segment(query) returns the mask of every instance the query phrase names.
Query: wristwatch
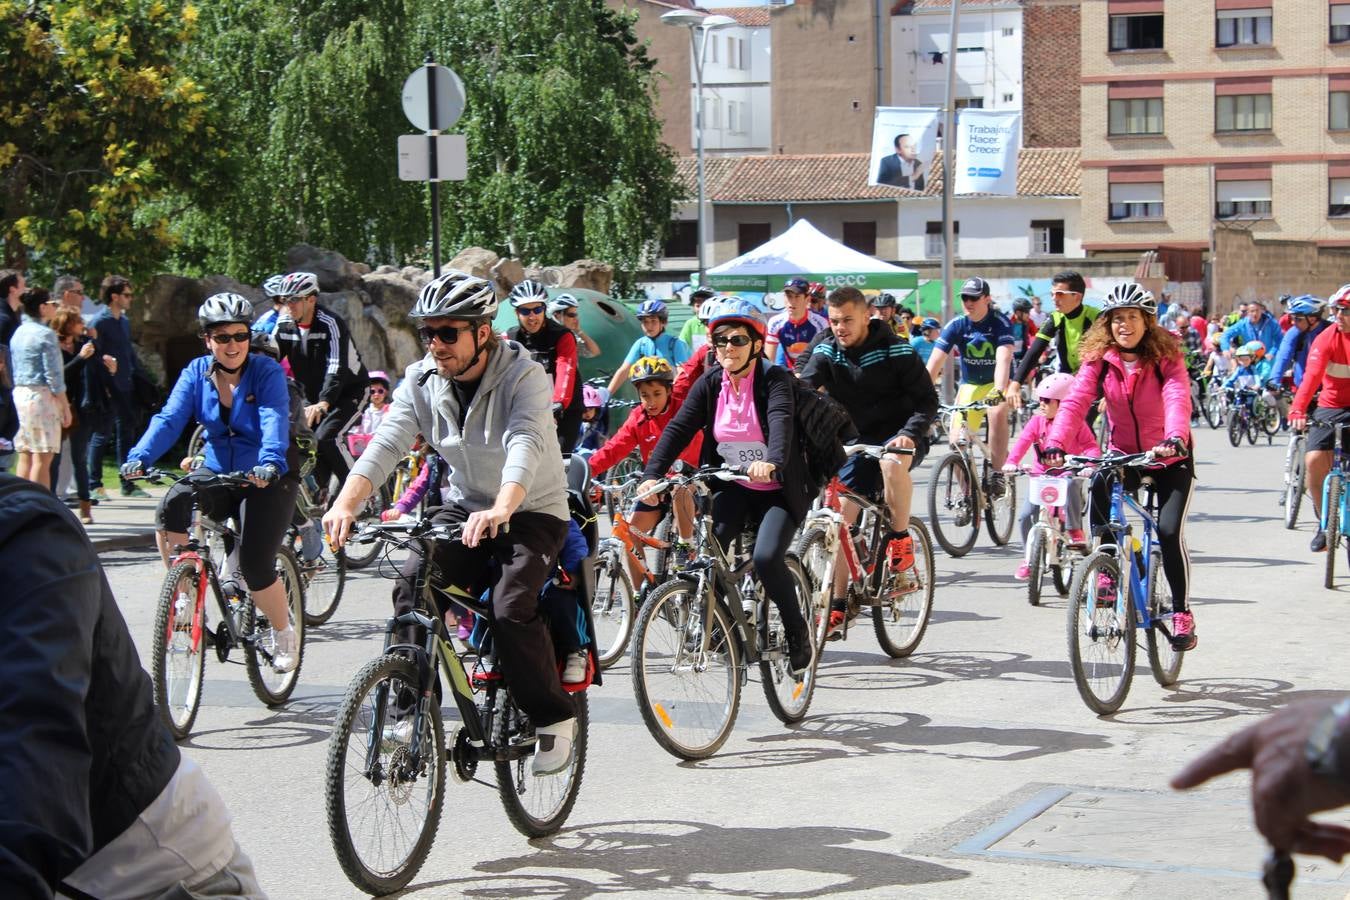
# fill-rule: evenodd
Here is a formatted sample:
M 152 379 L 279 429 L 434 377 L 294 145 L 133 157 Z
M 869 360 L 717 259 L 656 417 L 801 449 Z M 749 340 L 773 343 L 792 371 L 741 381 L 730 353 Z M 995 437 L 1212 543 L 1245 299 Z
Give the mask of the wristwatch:
M 1338 702 L 1316 722 L 1305 744 L 1305 759 L 1311 772 L 1316 775 L 1331 780 L 1350 782 L 1350 769 L 1342 764 L 1341 749 L 1338 744 L 1346 727 L 1350 725 L 1350 696 Z

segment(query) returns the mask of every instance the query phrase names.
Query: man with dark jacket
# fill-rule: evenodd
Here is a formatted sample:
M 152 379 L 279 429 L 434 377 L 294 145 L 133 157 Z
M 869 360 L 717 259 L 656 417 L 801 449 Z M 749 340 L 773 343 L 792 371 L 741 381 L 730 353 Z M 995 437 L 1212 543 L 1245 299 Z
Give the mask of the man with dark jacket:
M 111 275 L 104 278 L 100 288 L 100 300 L 104 307 L 85 324 L 93 337 L 100 357 L 111 357 L 115 362 L 107 368 L 95 367 L 91 372 L 91 389 L 104 400 L 110 413 L 95 430 L 88 445 L 88 467 L 91 491 L 96 500 L 106 501 L 108 497 L 102 482 L 102 469 L 105 449 L 110 441 L 115 441 L 116 462 L 119 467 L 126 462 L 126 454 L 135 442 L 136 430 L 133 377 L 140 367 L 132 340 L 128 311 L 134 298 L 130 282 L 122 276 Z M 122 479 L 121 494 L 125 497 L 149 497 L 148 493 L 133 483 Z
M 884 500 L 890 512 L 892 532 L 887 537 L 887 563 L 899 573 L 912 573 L 915 563 L 912 539 L 908 531 L 913 488 L 911 470 L 921 462 L 928 449 L 926 435 L 938 411 L 937 393 L 918 354 L 909 343 L 896 336 L 886 322 L 870 319 L 867 298 L 854 287 L 841 287 L 827 297 L 831 335 L 815 345 L 799 376 L 805 383 L 828 394 L 846 409 L 859 433 L 859 441 L 913 451 L 913 455 L 889 456 L 880 462 L 866 456 L 852 455 L 839 474 L 844 483 L 860 494 Z M 848 566 L 837 565 L 831 612 L 831 630 L 844 623 Z M 843 499 L 843 512 L 852 522 L 859 512 L 857 505 Z M 918 587 L 912 575 L 902 577 L 902 587 Z
M 150 683 L 94 551 L 74 517 L 52 494 L 32 483 L 0 473 L 0 568 L 10 583 L 0 599 L 0 866 L 6 897 L 51 898 L 57 891 L 73 897 L 188 896 L 262 897 L 249 860 L 235 842 L 225 804 L 197 766 L 180 753 L 154 711 Z

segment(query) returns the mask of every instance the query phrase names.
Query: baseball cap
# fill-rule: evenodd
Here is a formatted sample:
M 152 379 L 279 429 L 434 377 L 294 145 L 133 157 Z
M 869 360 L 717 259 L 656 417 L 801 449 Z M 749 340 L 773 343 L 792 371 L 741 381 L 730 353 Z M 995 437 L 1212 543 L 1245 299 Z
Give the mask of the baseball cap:
M 964 283 L 960 291 L 961 296 L 986 296 L 990 294 L 990 289 L 987 281 L 978 276 L 967 279 Z
M 802 294 L 807 294 L 809 289 L 809 284 L 804 278 L 793 278 L 785 283 L 782 291 L 791 291 Z

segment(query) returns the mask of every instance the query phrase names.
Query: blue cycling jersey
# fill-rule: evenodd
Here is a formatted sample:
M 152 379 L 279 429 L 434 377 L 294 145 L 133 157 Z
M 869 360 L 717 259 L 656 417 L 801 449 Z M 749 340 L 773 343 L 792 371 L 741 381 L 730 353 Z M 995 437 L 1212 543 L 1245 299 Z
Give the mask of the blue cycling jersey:
M 1014 338 L 1011 323 L 1003 314 L 991 309 L 984 319 L 974 323 L 968 316 L 957 316 L 945 326 L 935 343 L 935 348 L 950 353 L 954 348 L 961 354 L 961 381 L 966 384 L 980 385 L 993 383 L 996 363 L 996 351 L 998 347 L 1014 345 Z
M 773 363 L 793 369 L 802 356 L 809 348 L 816 336 L 828 328 L 828 321 L 818 314 L 808 310 L 800 322 L 792 322 L 788 311 L 774 316 L 768 322 L 767 328 L 770 338 L 778 342 Z

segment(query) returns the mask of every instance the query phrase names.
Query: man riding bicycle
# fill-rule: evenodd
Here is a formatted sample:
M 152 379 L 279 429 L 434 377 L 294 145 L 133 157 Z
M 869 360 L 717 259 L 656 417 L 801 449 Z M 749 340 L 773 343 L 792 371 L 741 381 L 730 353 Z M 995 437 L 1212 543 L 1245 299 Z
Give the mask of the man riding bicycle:
M 568 327 L 545 317 L 549 299 L 545 287 L 539 282 L 527 279 L 514 286 L 507 297 L 518 318 L 518 325 L 507 330 L 505 337 L 522 345 L 545 369 L 553 384 L 552 409 L 557 425 L 558 442 L 563 453 L 568 453 L 575 447 L 580 433 L 583 411 L 582 383 L 578 373 L 578 345 L 574 334 Z
M 1288 416 L 1290 426 L 1297 430 L 1308 429 L 1305 465 L 1307 485 L 1320 522 L 1323 484 L 1332 464 L 1336 424 L 1350 422 L 1350 284 L 1345 284 L 1334 293 L 1327 304 L 1334 312 L 1335 328 L 1325 328 L 1311 344 L 1301 384 L 1291 404 Z M 1311 541 L 1310 549 L 1314 552 L 1326 551 L 1326 534 L 1319 529 Z M 1316 410 L 1309 421 L 1307 411 L 1315 393 L 1319 391 Z
M 519 706 L 532 720 L 539 740 L 531 770 L 537 775 L 554 774 L 570 764 L 575 730 L 574 706 L 562 687 L 550 632 L 540 616 L 539 594 L 554 572 L 569 522 L 564 473 L 556 442 L 550 379 L 521 345 L 500 339 L 491 328 L 498 304 L 492 282 L 452 270 L 426 285 L 408 317 L 421 321 L 419 333 L 429 353 L 410 367 L 395 393 L 392 407 L 352 471 L 324 521 L 325 529 L 337 547 L 347 540 L 357 515 L 376 486 L 384 482 L 420 432 L 447 463 L 446 505 L 433 513 L 435 523 L 463 523 L 461 542 L 433 545 L 435 568 L 455 581 L 447 590 L 476 598 L 491 586 L 497 648 Z M 406 577 L 399 580 L 393 594 L 396 615 L 413 610 L 417 601 Z M 416 573 L 418 560 L 404 565 L 404 576 Z
M 1053 342 L 1056 349 L 1059 371 L 1071 374 L 1076 372 L 1080 364 L 1079 344 L 1098 315 L 1098 310 L 1084 305 L 1085 280 L 1077 271 L 1063 271 L 1052 277 L 1051 294 L 1055 309 L 1045 321 L 1022 357 L 1008 386 L 1007 396 L 1014 409 L 1021 406 L 1021 389 L 1038 365 L 1042 355 Z
M 1270 367 L 1267 385 L 1272 391 L 1278 391 L 1289 377 L 1294 390 L 1301 386 L 1310 348 L 1318 336 L 1332 324 L 1323 317 L 1324 301 L 1310 295 L 1302 295 L 1290 301 L 1287 307 L 1292 326 L 1286 331 Z M 1282 417 L 1288 417 L 1288 402 L 1281 396 L 1280 409 Z
M 817 343 L 803 365 L 800 377 L 805 384 L 824 390 L 847 410 L 863 442 L 913 450 L 913 455 L 891 455 L 880 461 L 861 455 L 851 456 L 838 475 L 852 491 L 887 503 L 892 529 L 885 539 L 887 564 L 901 573 L 912 572 L 915 562 L 912 540 L 908 531 L 913 488 L 911 471 L 922 461 L 928 447 L 926 435 L 939 409 L 936 392 L 915 349 L 893 332 L 889 322 L 869 318 L 867 299 L 856 287 L 841 287 L 828 296 L 831 335 Z M 849 571 L 847 565 L 836 565 L 829 628 L 842 626 L 847 611 L 846 592 Z M 841 497 L 842 513 L 853 523 L 860 511 L 858 505 Z

